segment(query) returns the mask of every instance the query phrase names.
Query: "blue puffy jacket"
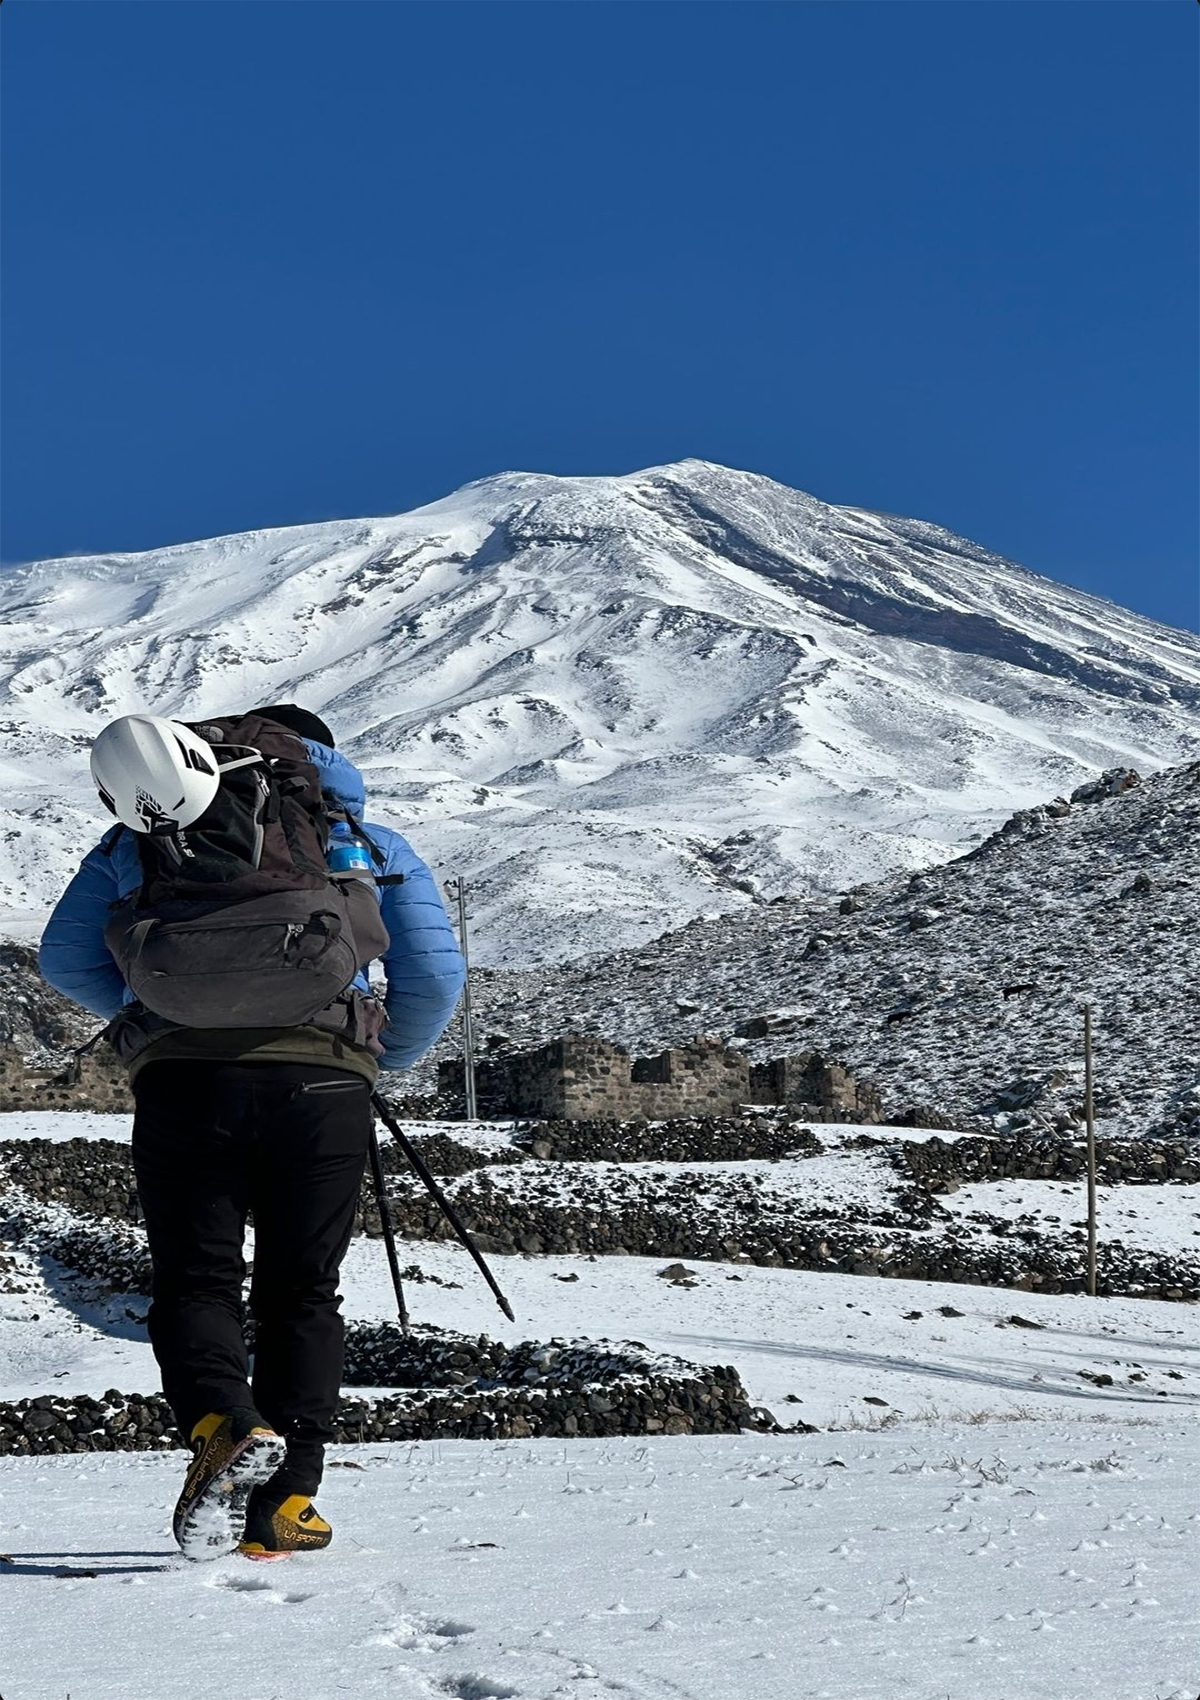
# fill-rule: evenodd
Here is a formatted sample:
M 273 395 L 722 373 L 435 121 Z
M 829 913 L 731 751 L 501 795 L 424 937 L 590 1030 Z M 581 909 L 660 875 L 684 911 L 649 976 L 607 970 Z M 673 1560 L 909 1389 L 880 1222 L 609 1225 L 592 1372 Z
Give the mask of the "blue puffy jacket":
M 385 1006 L 390 1024 L 381 1036 L 384 1051 L 378 1062 L 387 1071 L 410 1067 L 433 1045 L 451 1018 L 464 984 L 464 964 L 433 875 L 401 835 L 382 825 L 364 823 L 372 839 L 387 856 L 385 874 L 403 874 L 403 883 L 379 887 L 382 916 L 391 941 L 383 962 L 386 980 Z M 134 835 L 125 830 L 90 851 L 55 907 L 41 940 L 39 962 L 42 974 L 62 995 L 109 1020 L 134 999 L 105 943 L 104 932 L 112 903 L 134 891 L 141 883 L 141 870 Z M 363 776 L 343 755 L 323 744 L 307 741 L 308 754 L 320 772 L 324 792 L 331 802 L 361 820 L 366 802 Z M 353 982 L 363 991 L 369 988 L 364 972 Z

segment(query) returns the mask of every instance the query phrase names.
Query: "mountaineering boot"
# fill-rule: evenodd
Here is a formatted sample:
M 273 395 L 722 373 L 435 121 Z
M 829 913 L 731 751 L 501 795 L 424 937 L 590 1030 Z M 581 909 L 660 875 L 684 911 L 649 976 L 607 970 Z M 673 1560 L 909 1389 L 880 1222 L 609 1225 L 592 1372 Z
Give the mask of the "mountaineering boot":
M 229 1552 L 237 1545 L 245 1505 L 252 1489 L 268 1479 L 282 1465 L 286 1444 L 252 1409 L 226 1413 L 209 1413 L 195 1425 L 190 1436 L 195 1454 L 174 1512 L 173 1533 L 185 1557 L 192 1559 L 213 1558 Z
M 281 1496 L 269 1488 L 257 1487 L 250 1496 L 243 1537 L 236 1550 L 247 1558 L 260 1561 L 284 1558 L 293 1552 L 319 1549 L 329 1545 L 332 1537 L 331 1527 L 317 1512 L 310 1499 L 301 1493 Z

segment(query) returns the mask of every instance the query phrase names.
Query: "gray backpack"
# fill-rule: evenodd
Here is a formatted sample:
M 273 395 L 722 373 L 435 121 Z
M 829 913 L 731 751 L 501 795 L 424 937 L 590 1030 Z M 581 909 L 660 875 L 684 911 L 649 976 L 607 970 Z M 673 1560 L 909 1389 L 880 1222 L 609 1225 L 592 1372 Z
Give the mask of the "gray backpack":
M 237 1028 L 304 1025 L 345 999 L 356 973 L 389 947 L 375 885 L 397 882 L 402 876 L 331 873 L 325 861 L 331 816 L 322 796 L 319 776 L 300 738 L 277 723 L 252 715 L 194 724 L 192 729 L 231 757 L 257 753 L 260 759 L 223 773 L 216 799 L 196 824 L 173 833 L 136 835 L 144 882 L 132 896 L 116 905 L 105 931 L 106 942 L 135 998 L 170 1025 L 200 1028 Z

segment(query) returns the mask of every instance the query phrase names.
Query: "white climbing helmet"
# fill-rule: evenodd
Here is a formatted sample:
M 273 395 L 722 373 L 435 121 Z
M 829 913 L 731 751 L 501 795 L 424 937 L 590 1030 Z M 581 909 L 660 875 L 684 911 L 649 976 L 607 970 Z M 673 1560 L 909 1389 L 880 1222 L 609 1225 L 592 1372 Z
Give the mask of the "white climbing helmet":
M 218 763 L 213 747 L 180 722 L 149 715 L 129 715 L 116 720 L 95 738 L 90 757 L 91 774 L 106 807 L 129 828 L 140 833 L 169 833 L 193 824 L 211 804 L 220 785 Z

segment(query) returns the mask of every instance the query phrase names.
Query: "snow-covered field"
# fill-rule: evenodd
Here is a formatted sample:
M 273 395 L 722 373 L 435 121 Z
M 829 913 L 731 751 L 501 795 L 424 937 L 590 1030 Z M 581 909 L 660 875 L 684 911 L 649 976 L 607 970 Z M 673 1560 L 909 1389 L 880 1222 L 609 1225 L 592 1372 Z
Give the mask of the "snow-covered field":
M 493 1260 L 518 1320 L 506 1323 L 460 1247 L 428 1243 L 405 1247 L 405 1260 L 419 1264 L 428 1280 L 406 1291 L 414 1320 L 510 1341 L 561 1336 L 638 1340 L 651 1349 L 702 1362 L 735 1364 L 754 1402 L 769 1408 L 781 1423 L 839 1427 L 960 1418 L 1051 1416 L 1123 1421 L 1200 1408 L 1200 1324 L 1194 1307 L 1144 1300 L 1045 1296 L 954 1284 L 911 1282 L 702 1262 L 691 1263 L 694 1285 L 664 1281 L 661 1259 L 526 1257 Z M 18 1253 L 18 1277 L 27 1292 L 0 1294 L 0 1343 L 5 1397 L 153 1389 L 158 1383 L 141 1322 L 146 1301 L 135 1296 L 97 1302 L 87 1283 Z M 346 1316 L 381 1321 L 395 1316 L 381 1245 L 356 1239 L 343 1268 Z
M 230 1558 L 205 1567 L 184 1565 L 165 1534 L 180 1472 L 174 1455 L 10 1459 L 0 1480 L 5 1636 L 0 1662 L 6 1700 L 227 1700 L 332 1700 L 339 1695 L 428 1700 L 1042 1700 L 1194 1700 L 1200 1680 L 1195 1581 L 1199 1561 L 1193 1426 L 1164 1415 L 1147 1427 L 1062 1421 L 927 1425 L 874 1434 L 603 1442 L 448 1443 L 339 1449 L 320 1501 L 339 1533 L 331 1551 L 265 1567 Z
M 331 1700 L 342 1694 L 420 1700 L 1178 1700 L 1200 1694 L 1198 1615 L 1200 1334 L 1195 1306 L 1061 1296 L 700 1262 L 689 1285 L 661 1279 L 661 1260 L 545 1256 L 495 1260 L 518 1321 L 506 1325 L 461 1248 L 441 1243 L 405 1247 L 427 1278 L 408 1287 L 415 1320 L 511 1339 L 565 1335 L 628 1339 L 697 1361 L 735 1364 L 754 1401 L 819 1433 L 612 1441 L 452 1442 L 336 1448 L 319 1501 L 337 1531 L 331 1551 L 258 1568 L 236 1559 L 185 1567 L 168 1536 L 182 1453 L 7 1458 L 0 1465 L 0 1692 L 6 1700 Z M 139 1298 L 105 1297 L 51 1264 L 17 1253 L 14 1291 L 0 1292 L 3 1397 L 155 1387 Z M 1104 1210 L 1146 1209 L 1163 1245 L 1194 1246 L 1193 1188 L 1122 1188 Z M 357 1239 L 342 1281 L 350 1318 L 381 1319 L 393 1309 L 381 1245 Z M 29 1114 L 0 1117 L 0 1137 L 121 1137 L 123 1117 Z M 1011 1210 L 1074 1211 L 1078 1202 L 1052 1183 L 1010 1182 L 979 1189 L 993 1213 L 1003 1188 Z M 798 1174 L 840 1161 L 835 1153 L 793 1165 Z M 968 1213 L 974 1188 L 950 1199 Z
M 1097 1232 L 1099 1241 L 1118 1240 L 1157 1250 L 1189 1249 L 1200 1252 L 1200 1188 L 1171 1186 L 1121 1187 L 1097 1187 Z M 973 1213 L 981 1211 L 1043 1230 L 1059 1231 L 1064 1227 L 1086 1228 L 1085 1200 L 1080 1187 L 1051 1181 L 1012 1180 L 964 1185 L 954 1194 L 940 1201 L 951 1214 L 969 1223 Z

